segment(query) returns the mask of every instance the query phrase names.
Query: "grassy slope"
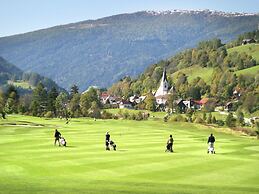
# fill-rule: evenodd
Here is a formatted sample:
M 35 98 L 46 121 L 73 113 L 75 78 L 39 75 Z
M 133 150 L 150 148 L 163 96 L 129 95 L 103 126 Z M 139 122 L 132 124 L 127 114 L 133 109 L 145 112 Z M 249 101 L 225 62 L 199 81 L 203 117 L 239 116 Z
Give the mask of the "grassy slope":
M 32 89 L 36 87 L 30 85 L 28 82 L 22 81 L 15 81 L 15 82 L 10 80 L 9 79 L 8 84 L 13 85 L 17 87 L 20 87 L 26 89 Z
M 250 74 L 248 75 L 258 75 L 259 73 L 259 65 L 249 68 L 237 71 L 236 72 L 237 75 L 243 74 L 244 75 L 245 74 L 246 75 Z
M 139 122 L 135 121 L 113 120 L 74 119 L 67 125 L 59 119 L 49 120 L 24 116 L 10 116 L 7 120 L 0 123 L 0 144 L 1 148 L 0 157 L 0 193 L 134 193 L 197 193 L 201 194 L 216 193 L 259 193 L 259 187 L 258 182 L 259 174 L 257 170 L 259 157 L 259 142 L 254 139 L 219 132 L 207 127 L 188 123 L 164 123 L 160 121 L 145 121 Z M 69 148 L 53 147 L 53 131 L 56 126 L 68 141 Z M 215 132 L 217 140 L 216 147 L 217 155 L 206 155 L 206 139 L 210 132 Z M 104 135 L 108 129 L 111 134 L 111 138 L 118 144 L 118 152 L 104 151 Z M 163 152 L 167 136 L 172 133 L 175 140 L 175 153 L 171 154 Z M 20 124 L 15 126 L 8 126 L 12 123 Z M 42 124 L 45 126 L 38 126 L 34 124 Z
M 228 50 L 229 53 L 235 52 L 235 51 L 240 53 L 243 52 L 244 52 L 252 56 L 257 62 L 258 65 L 259 63 L 259 44 L 246 44 L 248 45 L 243 45 L 239 46 L 229 49 Z
M 201 77 L 205 82 L 210 82 L 211 76 L 213 72 L 213 68 L 203 68 L 199 66 L 191 66 L 193 67 L 186 68 L 178 71 L 173 74 L 173 81 L 175 82 L 177 79 L 177 75 L 181 72 L 187 75 L 188 77 L 188 82 L 190 82 L 197 77 Z
M 181 72 L 187 75 L 188 77 L 188 81 L 191 82 L 194 78 L 199 77 L 203 78 L 206 83 L 210 83 L 211 79 L 211 76 L 213 72 L 213 68 L 204 68 L 197 66 L 191 66 L 193 67 L 186 68 L 178 71 L 173 74 L 173 77 L 174 83 L 177 79 L 177 75 Z M 258 65 L 259 63 L 259 45 L 257 44 L 250 44 L 248 45 L 243 45 L 229 49 L 228 50 L 229 53 L 231 53 L 235 51 L 238 52 L 245 52 L 253 57 L 257 62 Z M 251 68 L 250 68 L 238 71 L 236 71 L 237 76 L 238 75 L 243 74 L 250 74 L 254 75 L 258 74 L 259 70 L 259 65 L 256 66 Z

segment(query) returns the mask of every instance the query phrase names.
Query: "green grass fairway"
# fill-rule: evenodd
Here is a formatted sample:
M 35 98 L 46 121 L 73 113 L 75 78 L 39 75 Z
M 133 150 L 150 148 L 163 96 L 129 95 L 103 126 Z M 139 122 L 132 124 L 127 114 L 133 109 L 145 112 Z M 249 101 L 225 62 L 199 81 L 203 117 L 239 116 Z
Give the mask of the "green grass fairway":
M 165 123 L 160 120 L 138 121 L 114 120 L 73 119 L 67 126 L 64 120 L 55 119 L 51 120 L 26 116 L 12 115 L 5 120 L 0 120 L 0 193 L 34 193 L 90 193 L 119 194 L 123 193 L 154 194 L 167 193 L 194 194 L 221 194 L 240 194 L 259 193 L 259 141 L 253 138 L 234 134 L 230 131 L 223 133 L 201 125 L 184 123 Z M 68 147 L 53 147 L 53 134 L 56 126 L 68 141 Z M 111 139 L 115 141 L 118 147 L 118 151 L 104 151 L 104 135 L 107 130 L 111 132 Z M 207 146 L 207 137 L 213 131 L 216 136 L 216 155 L 210 155 L 206 154 Z M 165 144 L 169 134 L 173 134 L 175 141 L 175 153 L 165 153 Z

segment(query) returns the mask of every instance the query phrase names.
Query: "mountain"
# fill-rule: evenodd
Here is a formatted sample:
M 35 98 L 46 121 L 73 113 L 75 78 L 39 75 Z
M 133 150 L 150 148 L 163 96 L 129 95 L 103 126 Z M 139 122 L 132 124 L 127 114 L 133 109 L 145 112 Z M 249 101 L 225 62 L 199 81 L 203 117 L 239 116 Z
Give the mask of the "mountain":
M 23 70 L 36 72 L 51 78 L 61 86 L 68 89 L 73 84 L 77 84 L 82 91 L 92 84 L 101 87 L 106 87 L 127 75 L 134 76 L 138 75 L 150 64 L 173 55 L 187 48 L 193 47 L 200 41 L 218 37 L 224 42 L 230 41 L 237 35 L 247 31 L 251 31 L 257 28 L 259 18 L 259 14 L 229 13 L 208 10 L 188 11 L 173 10 L 160 12 L 150 11 L 145 11 L 128 14 L 122 14 L 95 20 L 91 20 L 59 26 L 23 34 L 0 38 L 0 55 L 16 65 Z
M 20 76 L 22 75 L 22 70 L 21 70 L 14 65 L 5 60 L 4 58 L 0 57 L 0 72 L 1 74 L 5 74 L 11 77 L 11 75 Z
M 24 72 L 20 69 L 0 56 L 0 89 L 6 90 L 7 89 L 9 85 L 13 85 L 17 88 L 20 93 L 21 94 L 29 92 L 31 92 L 34 87 L 41 81 L 48 90 L 54 87 L 59 91 L 64 91 L 64 89 L 60 87 L 52 80 L 36 73 L 28 72 Z

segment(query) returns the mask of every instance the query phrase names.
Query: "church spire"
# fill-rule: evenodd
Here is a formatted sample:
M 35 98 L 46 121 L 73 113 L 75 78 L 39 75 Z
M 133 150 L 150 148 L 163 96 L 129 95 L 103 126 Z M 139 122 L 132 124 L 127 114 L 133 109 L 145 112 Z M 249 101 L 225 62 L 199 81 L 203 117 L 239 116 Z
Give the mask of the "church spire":
M 162 78 L 163 81 L 166 82 L 164 81 L 168 82 L 166 72 L 166 68 L 164 68 Z
M 166 72 L 166 70 L 165 67 L 163 73 L 159 88 L 158 89 L 155 95 L 155 97 L 167 95 L 168 94 L 168 90 L 169 88 Z

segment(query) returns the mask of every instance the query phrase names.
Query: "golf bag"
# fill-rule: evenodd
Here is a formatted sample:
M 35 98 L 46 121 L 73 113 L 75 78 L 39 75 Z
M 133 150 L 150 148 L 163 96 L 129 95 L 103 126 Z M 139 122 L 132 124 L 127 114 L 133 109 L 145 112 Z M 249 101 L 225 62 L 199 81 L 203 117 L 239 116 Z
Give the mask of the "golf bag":
M 173 152 L 173 147 L 172 149 L 173 144 L 171 143 L 167 143 L 165 152 Z
M 113 149 L 115 152 L 116 150 L 116 146 L 115 141 L 114 143 L 111 139 L 109 143 L 110 145 Z
M 66 146 L 67 143 L 64 137 L 61 137 L 59 141 L 61 142 L 59 143 L 63 146 Z
M 207 153 L 215 154 L 215 152 L 214 143 L 210 142 L 209 141 L 208 149 Z

